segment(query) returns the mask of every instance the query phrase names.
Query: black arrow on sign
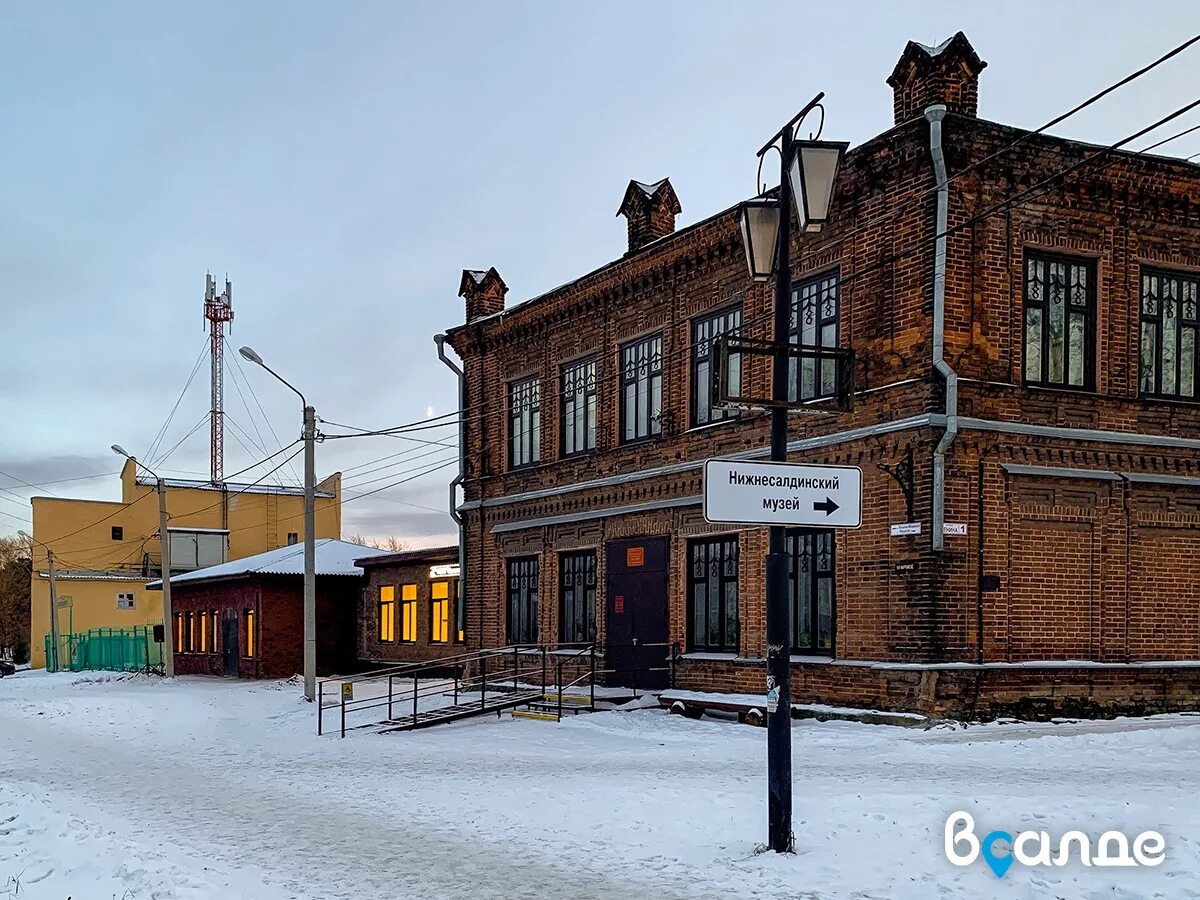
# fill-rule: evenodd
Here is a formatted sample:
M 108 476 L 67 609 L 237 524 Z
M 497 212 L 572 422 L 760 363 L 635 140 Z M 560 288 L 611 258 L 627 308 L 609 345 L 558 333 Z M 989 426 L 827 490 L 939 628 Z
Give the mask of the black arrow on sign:
M 827 517 L 839 508 L 839 505 L 827 496 L 824 502 L 813 502 L 813 509 L 819 511 L 824 511 Z

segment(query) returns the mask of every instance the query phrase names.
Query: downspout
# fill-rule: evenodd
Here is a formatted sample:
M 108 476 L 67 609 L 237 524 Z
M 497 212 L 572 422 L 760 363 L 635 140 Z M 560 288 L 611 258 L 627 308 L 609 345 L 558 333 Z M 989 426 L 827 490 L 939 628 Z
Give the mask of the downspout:
M 930 147 L 937 187 L 936 233 L 933 290 L 933 366 L 945 381 L 945 431 L 933 453 L 932 542 L 933 552 L 944 552 L 945 488 L 945 455 L 958 433 L 957 396 L 958 376 L 945 359 L 944 321 L 945 317 L 945 291 L 947 256 L 948 180 L 942 145 L 942 122 L 947 110 L 945 105 L 936 104 L 926 108 L 924 114 L 930 124 Z
M 466 432 L 465 415 L 465 378 L 463 369 L 445 354 L 444 346 L 446 338 L 445 333 L 438 333 L 434 338 L 440 360 L 455 373 L 458 383 L 458 410 L 459 414 L 458 457 L 458 475 L 450 482 L 448 501 L 450 515 L 458 527 L 459 534 L 458 545 L 459 580 L 455 638 L 460 634 L 465 635 L 465 621 L 467 572 L 466 563 L 466 538 L 463 518 L 457 508 L 457 490 L 465 481 Z

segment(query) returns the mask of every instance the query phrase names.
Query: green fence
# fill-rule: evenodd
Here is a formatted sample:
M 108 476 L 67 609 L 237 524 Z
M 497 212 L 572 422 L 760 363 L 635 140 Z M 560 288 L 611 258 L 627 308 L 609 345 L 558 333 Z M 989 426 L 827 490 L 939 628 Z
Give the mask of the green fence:
M 58 657 L 53 654 L 51 635 L 44 636 L 48 672 L 69 671 L 78 672 L 88 670 L 133 672 L 148 669 L 162 669 L 162 644 L 154 642 L 152 626 L 135 626 L 131 628 L 95 628 L 83 633 L 61 635 Z

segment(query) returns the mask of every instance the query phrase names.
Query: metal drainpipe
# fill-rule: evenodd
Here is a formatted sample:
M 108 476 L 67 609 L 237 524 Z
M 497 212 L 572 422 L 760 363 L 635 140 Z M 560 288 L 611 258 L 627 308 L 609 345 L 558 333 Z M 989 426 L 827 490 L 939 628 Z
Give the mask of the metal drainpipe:
M 945 105 L 936 104 L 926 108 L 924 114 L 930 124 L 930 147 L 937 186 L 936 239 L 933 290 L 933 366 L 945 380 L 945 431 L 933 453 L 932 548 L 935 553 L 944 551 L 945 487 L 945 454 L 956 437 L 958 430 L 957 399 L 958 376 L 944 358 L 945 346 L 944 335 L 946 267 L 947 261 L 948 180 L 942 145 L 942 122 L 947 110 Z
M 440 360 L 455 373 L 458 383 L 459 436 L 458 473 L 449 486 L 449 511 L 452 518 L 458 526 L 459 535 L 458 546 L 459 576 L 457 613 L 456 620 L 456 639 L 459 632 L 465 635 L 466 584 L 467 580 L 465 532 L 463 519 L 457 508 L 457 489 L 465 480 L 466 431 L 465 418 L 465 378 L 463 370 L 445 354 L 444 347 L 446 336 L 439 332 L 434 338 Z

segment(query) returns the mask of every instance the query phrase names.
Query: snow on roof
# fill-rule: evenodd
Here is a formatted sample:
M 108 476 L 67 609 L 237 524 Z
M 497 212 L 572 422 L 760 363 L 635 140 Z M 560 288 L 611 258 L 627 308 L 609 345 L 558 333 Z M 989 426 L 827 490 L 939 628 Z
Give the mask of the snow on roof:
M 302 575 L 304 568 L 304 548 L 302 543 L 282 547 L 263 553 L 177 575 L 171 576 L 171 584 L 194 583 L 220 578 L 254 574 L 287 575 Z M 317 575 L 361 576 L 363 570 L 355 564 L 355 560 L 389 553 L 385 551 L 335 539 L 316 539 L 315 544 L 315 569 Z M 155 580 L 146 586 L 152 589 L 161 588 L 161 580 Z
M 125 581 L 144 582 L 145 578 L 140 569 L 133 571 L 86 570 L 78 570 L 56 571 L 55 576 L 56 580 L 83 580 L 106 581 Z M 38 571 L 39 578 L 48 579 L 49 575 L 47 571 Z
M 653 196 L 658 190 L 668 179 L 665 178 L 651 184 L 640 182 L 635 180 L 634 183 L 644 192 L 649 196 Z
M 227 482 L 220 484 L 205 480 L 167 478 L 162 480 L 167 488 L 225 491 L 231 493 L 249 493 L 294 496 L 303 496 L 304 490 L 302 486 L 293 485 L 287 486 L 263 484 L 250 484 Z M 158 483 L 155 478 L 142 474 L 137 474 L 135 483 L 144 486 L 154 486 Z M 315 497 L 330 498 L 335 496 L 331 491 L 316 490 Z
M 486 270 L 465 270 L 477 284 L 482 284 L 483 281 L 487 273 Z
M 927 52 L 931 57 L 935 57 L 941 54 L 951 43 L 956 35 L 951 36 L 935 46 L 930 46 L 920 42 L 914 41 L 915 44 Z

